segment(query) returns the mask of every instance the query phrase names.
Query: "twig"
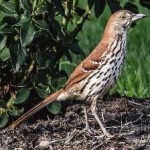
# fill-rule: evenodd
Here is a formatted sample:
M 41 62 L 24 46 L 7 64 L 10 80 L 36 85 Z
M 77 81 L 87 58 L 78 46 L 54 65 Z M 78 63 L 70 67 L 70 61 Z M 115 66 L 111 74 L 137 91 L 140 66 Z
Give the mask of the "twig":
M 26 73 L 25 74 L 25 75 L 19 84 L 19 85 L 23 85 L 29 77 L 31 73 L 32 72 L 36 62 L 34 58 L 29 66 L 29 68 L 28 68 Z
M 63 24 L 65 29 L 67 29 L 67 27 L 71 13 L 71 10 L 73 2 L 71 1 L 66 1 L 65 4 L 66 2 L 65 14 L 64 19 L 63 17 L 62 24 Z
M 124 126 L 129 126 L 127 125 L 132 124 L 136 122 L 142 118 L 143 114 L 141 114 L 141 116 L 134 121 L 131 121 L 126 123 L 122 126 L 121 127 L 120 132 L 119 130 L 118 136 L 120 134 L 121 135 L 122 130 L 126 127 Z
M 144 105 L 137 103 L 133 101 L 131 101 L 129 100 L 128 102 L 135 105 L 142 107 L 147 109 Z
M 68 144 L 73 138 L 76 134 L 76 133 L 77 132 L 75 128 L 74 131 L 70 134 L 72 135 L 68 135 L 66 139 L 65 144 Z
M 80 20 L 79 20 L 77 25 L 75 29 L 72 31 L 70 35 L 73 37 L 73 40 L 77 35 L 79 31 L 81 31 L 83 25 L 85 21 L 88 17 L 90 14 L 90 10 L 88 6 L 87 5 L 86 10 L 84 14 Z

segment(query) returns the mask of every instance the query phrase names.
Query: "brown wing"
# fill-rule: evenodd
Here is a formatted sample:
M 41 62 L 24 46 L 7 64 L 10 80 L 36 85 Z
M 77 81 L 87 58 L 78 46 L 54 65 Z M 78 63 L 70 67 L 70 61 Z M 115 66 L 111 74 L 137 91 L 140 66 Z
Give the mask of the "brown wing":
M 80 64 L 74 71 L 71 75 L 66 84 L 64 88 L 66 90 L 71 87 L 75 84 L 86 78 L 93 70 L 97 69 L 97 68 L 99 65 L 100 59 L 101 61 L 101 56 L 107 49 L 107 44 L 101 43 L 100 43 L 90 55 L 82 62 Z

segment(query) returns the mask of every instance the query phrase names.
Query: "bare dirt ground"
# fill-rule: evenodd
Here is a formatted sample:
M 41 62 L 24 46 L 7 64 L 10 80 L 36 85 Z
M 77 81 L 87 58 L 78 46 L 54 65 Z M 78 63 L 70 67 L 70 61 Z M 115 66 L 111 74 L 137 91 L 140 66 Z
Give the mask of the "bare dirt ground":
M 108 100 L 98 102 L 98 111 L 99 115 L 103 121 L 108 131 L 115 136 L 113 139 L 108 139 L 104 137 L 96 121 L 89 110 L 88 116 L 89 122 L 92 132 L 92 133 L 82 131 L 85 126 L 85 120 L 83 110 L 83 104 L 78 102 L 63 102 L 63 109 L 60 114 L 56 115 L 50 115 L 44 110 L 41 111 L 32 118 L 27 122 L 23 124 L 18 128 L 14 130 L 10 129 L 4 129 L 0 131 L 0 150 L 64 150 L 150 150 L 150 100 L 146 99 L 127 98 L 112 96 L 107 98 Z

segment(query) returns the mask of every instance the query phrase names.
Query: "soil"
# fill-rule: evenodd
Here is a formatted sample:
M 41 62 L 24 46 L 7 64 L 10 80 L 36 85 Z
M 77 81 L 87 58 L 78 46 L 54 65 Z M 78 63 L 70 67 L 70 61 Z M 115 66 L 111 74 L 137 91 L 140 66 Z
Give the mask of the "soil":
M 89 110 L 88 114 L 88 118 L 91 130 L 91 132 L 83 131 L 85 124 L 85 120 L 83 110 L 83 105 L 81 101 L 77 102 L 73 101 L 69 102 L 64 102 L 62 111 L 57 115 L 49 115 L 44 109 L 38 113 L 28 121 L 22 124 L 21 126 L 14 130 L 7 128 L 0 131 L 0 150 L 80 150 L 143 150 L 150 150 L 150 100 L 146 99 L 129 98 L 123 97 L 110 96 L 104 101 L 98 101 L 98 113 L 107 129 L 114 137 L 110 139 L 106 138 L 103 134 L 98 124 L 93 116 Z

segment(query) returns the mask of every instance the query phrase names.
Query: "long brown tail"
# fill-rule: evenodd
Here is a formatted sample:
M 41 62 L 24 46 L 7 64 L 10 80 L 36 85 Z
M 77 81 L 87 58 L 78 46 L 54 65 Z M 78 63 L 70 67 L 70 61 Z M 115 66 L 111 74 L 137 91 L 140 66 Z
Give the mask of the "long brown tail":
M 57 91 L 49 96 L 44 100 L 38 104 L 30 110 L 23 115 L 13 123 L 10 127 L 10 128 L 14 128 L 13 129 L 20 125 L 20 124 L 24 122 L 37 112 L 52 102 L 56 100 L 57 97 L 61 94 L 63 90 L 61 89 Z

